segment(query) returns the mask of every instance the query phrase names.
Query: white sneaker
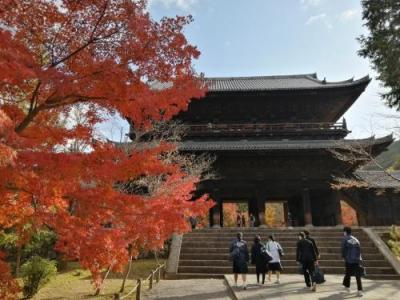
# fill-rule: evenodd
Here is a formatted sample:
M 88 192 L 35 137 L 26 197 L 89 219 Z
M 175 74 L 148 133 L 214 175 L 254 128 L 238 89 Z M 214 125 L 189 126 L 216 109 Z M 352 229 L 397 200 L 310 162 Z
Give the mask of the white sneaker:
M 317 288 L 316 282 L 315 284 L 314 282 L 311 288 L 312 291 L 315 292 L 316 292 Z
M 358 291 L 357 294 L 358 297 L 362 297 L 363 296 L 363 292 L 362 291 Z
M 280 280 L 276 280 L 275 283 L 276 284 L 280 284 Z

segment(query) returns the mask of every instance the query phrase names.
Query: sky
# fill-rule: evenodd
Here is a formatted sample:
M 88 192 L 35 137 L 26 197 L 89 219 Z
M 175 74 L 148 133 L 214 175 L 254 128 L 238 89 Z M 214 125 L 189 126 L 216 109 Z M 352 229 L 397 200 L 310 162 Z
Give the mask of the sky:
M 197 46 L 201 52 L 201 56 L 194 64 L 196 71 L 210 77 L 229 76 L 247 76 L 307 74 L 316 72 L 320 79 L 325 78 L 329 81 L 339 81 L 354 77 L 356 79 L 368 75 L 373 78 L 377 77 L 367 60 L 356 55 L 360 47 L 356 37 L 367 33 L 361 17 L 361 5 L 359 0 L 149 0 L 149 11 L 154 20 L 159 20 L 162 16 L 192 15 L 195 21 L 186 27 L 185 34 L 190 43 Z M 362 138 L 374 135 L 378 137 L 399 131 L 396 116 L 400 117 L 400 113 L 385 106 L 379 95 L 383 90 L 377 80 L 373 79 L 365 91 L 351 108 L 344 115 L 351 133 L 347 138 Z

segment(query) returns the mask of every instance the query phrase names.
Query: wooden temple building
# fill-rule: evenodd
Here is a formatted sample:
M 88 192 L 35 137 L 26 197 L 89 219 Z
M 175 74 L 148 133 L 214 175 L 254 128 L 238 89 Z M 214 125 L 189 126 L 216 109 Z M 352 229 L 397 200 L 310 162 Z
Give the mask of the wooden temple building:
M 369 77 L 338 82 L 328 82 L 317 78 L 316 74 L 301 75 L 222 78 L 205 78 L 209 90 L 203 99 L 191 101 L 187 111 L 181 113 L 178 117 L 188 128 L 187 134 L 180 146 L 180 151 L 192 153 L 210 153 L 216 157 L 214 165 L 218 177 L 200 183 L 197 190 L 199 194 L 208 193 L 218 203 L 210 210 L 210 226 L 223 226 L 223 202 L 246 202 L 250 213 L 256 217 L 256 225 L 265 226 L 265 203 L 278 202 L 283 203 L 286 226 L 333 226 L 342 224 L 340 200 L 345 201 L 357 212 L 359 225 L 386 225 L 400 222 L 400 199 L 396 192 L 400 185 L 398 181 L 382 172 L 358 171 L 361 164 L 359 160 L 341 160 L 332 154 L 332 149 L 343 149 L 361 146 L 375 156 L 384 151 L 393 140 L 392 136 L 353 140 L 345 138 L 350 132 L 342 116 L 352 105 L 366 88 L 370 81 Z M 342 190 L 332 189 L 333 178 L 350 177 L 362 181 L 366 185 Z

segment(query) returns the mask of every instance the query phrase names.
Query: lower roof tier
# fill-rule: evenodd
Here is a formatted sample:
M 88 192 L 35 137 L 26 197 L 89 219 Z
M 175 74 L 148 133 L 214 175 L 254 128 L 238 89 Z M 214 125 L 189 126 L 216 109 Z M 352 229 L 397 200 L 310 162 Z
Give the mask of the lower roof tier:
M 263 151 L 290 150 L 315 149 L 315 150 L 332 149 L 355 150 L 360 147 L 364 149 L 370 147 L 375 151 L 371 151 L 376 155 L 385 150 L 387 146 L 393 142 L 393 135 L 389 135 L 381 138 L 369 137 L 371 138 L 361 139 L 323 140 L 229 140 L 197 141 L 191 140 L 183 141 L 179 146 L 180 151 L 199 152 L 208 151 L 212 152 L 225 151 Z

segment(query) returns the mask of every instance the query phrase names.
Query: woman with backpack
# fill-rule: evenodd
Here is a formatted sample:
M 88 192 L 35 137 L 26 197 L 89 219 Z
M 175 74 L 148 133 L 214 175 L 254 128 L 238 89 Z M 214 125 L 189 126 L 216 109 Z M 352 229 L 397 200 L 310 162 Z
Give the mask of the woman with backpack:
M 271 281 L 272 272 L 276 272 L 276 277 L 277 279 L 275 283 L 278 284 L 280 283 L 280 273 L 282 270 L 281 262 L 281 258 L 283 255 L 283 250 L 279 243 L 275 241 L 274 236 L 270 235 L 266 244 L 266 249 L 271 257 L 272 259 L 269 261 L 268 266 L 268 281 Z
M 261 241 L 261 237 L 259 235 L 255 235 L 254 243 L 251 250 L 251 263 L 256 266 L 257 284 L 260 284 L 260 275 L 262 275 L 262 284 L 266 283 L 265 282 L 265 276 L 268 270 L 267 266 L 268 262 L 271 258 L 266 251 L 266 250 L 264 246 Z

